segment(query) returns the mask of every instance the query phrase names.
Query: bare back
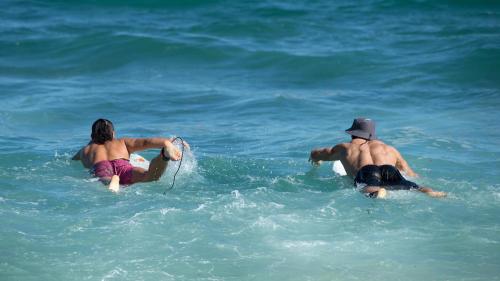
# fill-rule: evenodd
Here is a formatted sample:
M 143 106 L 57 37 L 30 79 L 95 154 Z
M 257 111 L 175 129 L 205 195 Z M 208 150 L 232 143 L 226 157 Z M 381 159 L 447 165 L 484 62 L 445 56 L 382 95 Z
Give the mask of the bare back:
M 368 141 L 363 140 L 361 141 L 355 141 L 343 144 L 345 151 L 345 158 L 340 159 L 346 170 L 349 170 L 351 175 L 355 175 L 363 166 L 370 165 L 391 165 L 395 166 L 398 161 L 398 153 L 391 147 L 378 140 Z
M 130 155 L 126 145 L 123 139 L 113 139 L 112 141 L 107 141 L 103 144 L 90 143 L 86 146 L 82 148 L 80 156 L 83 164 L 86 168 L 90 168 L 97 163 L 101 161 L 109 160 L 122 159 L 129 159 Z
M 311 159 L 313 162 L 326 161 L 331 161 L 340 160 L 342 163 L 348 175 L 355 176 L 362 167 L 368 165 L 391 165 L 413 177 L 415 174 L 411 169 L 398 151 L 391 146 L 387 145 L 381 141 L 377 140 L 368 141 L 363 139 L 354 139 L 349 143 L 344 143 L 338 144 L 332 148 L 326 148 L 316 149 L 311 152 Z

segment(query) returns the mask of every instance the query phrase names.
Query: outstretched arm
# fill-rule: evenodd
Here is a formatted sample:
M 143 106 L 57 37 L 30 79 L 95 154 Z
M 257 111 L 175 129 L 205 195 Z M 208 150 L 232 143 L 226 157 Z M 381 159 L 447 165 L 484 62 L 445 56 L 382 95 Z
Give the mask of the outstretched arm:
M 173 142 L 173 138 L 123 138 L 123 140 L 126 146 L 129 153 L 131 153 L 148 149 L 157 148 L 162 148 L 168 144 Z
M 340 145 L 336 145 L 336 146 L 328 148 L 322 148 L 314 149 L 311 151 L 309 160 L 313 164 L 318 165 L 323 161 L 331 161 L 340 160 L 340 152 L 342 148 Z
M 395 165 L 397 169 L 407 174 L 408 176 L 413 177 L 417 177 L 418 175 L 411 169 L 406 161 L 399 152 L 394 148 L 392 148 L 397 158 L 396 165 Z

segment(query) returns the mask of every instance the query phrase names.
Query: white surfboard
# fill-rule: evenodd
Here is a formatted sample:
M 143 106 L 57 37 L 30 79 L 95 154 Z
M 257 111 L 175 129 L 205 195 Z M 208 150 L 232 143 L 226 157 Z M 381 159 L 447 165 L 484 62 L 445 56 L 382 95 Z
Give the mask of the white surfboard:
M 337 161 L 339 160 L 333 162 L 332 169 L 333 172 L 340 176 L 346 176 L 347 174 L 344 167 L 341 162 L 341 161 Z
M 133 153 L 129 155 L 131 156 L 130 157 L 129 160 L 131 165 L 135 167 L 139 167 L 144 169 L 148 171 L 149 167 L 150 162 L 143 157 L 137 154 Z

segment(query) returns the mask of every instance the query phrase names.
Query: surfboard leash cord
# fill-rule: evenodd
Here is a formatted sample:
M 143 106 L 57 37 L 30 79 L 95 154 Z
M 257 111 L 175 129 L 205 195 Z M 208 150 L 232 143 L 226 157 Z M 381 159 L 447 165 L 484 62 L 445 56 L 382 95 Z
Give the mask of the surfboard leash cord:
M 164 191 L 163 195 L 166 195 L 166 192 L 170 190 L 174 187 L 177 174 L 179 171 L 181 167 L 184 155 L 184 151 L 185 149 L 184 145 L 184 141 L 182 137 L 175 137 L 172 141 L 173 144 L 177 139 L 181 140 L 182 152 L 181 157 L 178 168 L 174 174 L 173 179 L 171 186 Z

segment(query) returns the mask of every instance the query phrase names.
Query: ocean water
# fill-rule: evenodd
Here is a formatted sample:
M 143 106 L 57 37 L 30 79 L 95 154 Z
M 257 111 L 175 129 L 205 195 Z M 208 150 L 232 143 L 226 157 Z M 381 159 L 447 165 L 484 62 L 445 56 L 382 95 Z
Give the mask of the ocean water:
M 356 1 L 225 1 L 221 0 L 197 1 L 25 1 L 1 0 L 0 9 L 0 280 L 500 280 L 500 6 L 497 1 L 398 1 L 378 0 Z M 163 196 L 177 166 L 172 164 L 159 182 L 133 185 L 114 195 L 90 177 L 82 165 L 69 159 L 89 139 L 91 122 L 102 116 L 113 121 L 119 137 L 182 136 L 192 145 L 192 151 L 186 154 L 174 187 Z M 314 169 L 306 162 L 311 149 L 349 140 L 344 131 L 358 115 L 376 119 L 379 138 L 398 148 L 420 177 L 415 181 L 449 193 L 446 199 L 434 199 L 415 192 L 390 192 L 386 200 L 367 199 L 354 188 L 351 179 L 334 175 L 328 163 Z M 140 154 L 152 159 L 159 151 L 151 150 Z

